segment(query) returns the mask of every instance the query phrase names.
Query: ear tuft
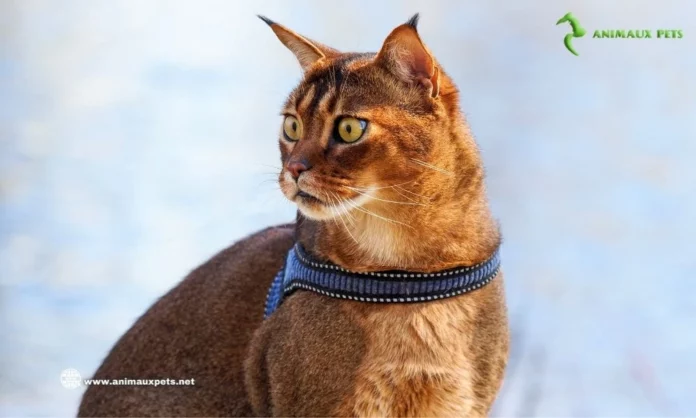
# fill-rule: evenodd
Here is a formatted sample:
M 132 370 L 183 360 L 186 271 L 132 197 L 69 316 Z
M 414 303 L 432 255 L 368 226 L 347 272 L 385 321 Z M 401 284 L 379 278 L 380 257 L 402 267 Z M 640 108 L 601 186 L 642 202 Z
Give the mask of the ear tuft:
M 263 21 L 270 26 L 271 26 L 276 22 L 274 22 L 268 18 L 260 14 L 256 16 L 261 19 Z
M 417 13 L 406 23 L 399 26 L 393 30 L 385 40 L 381 49 L 375 58 L 375 63 L 386 69 L 399 79 L 413 86 L 420 86 L 433 98 L 438 97 L 440 84 L 440 72 L 435 64 L 435 60 L 422 42 L 416 30 L 419 16 Z
M 262 15 L 256 15 L 271 28 L 281 42 L 295 55 L 304 71 L 306 71 L 317 62 L 328 57 L 338 56 L 339 52 L 333 49 L 304 37 Z
M 417 29 L 417 27 L 419 19 L 419 13 L 417 13 L 415 14 L 405 23 L 415 29 Z

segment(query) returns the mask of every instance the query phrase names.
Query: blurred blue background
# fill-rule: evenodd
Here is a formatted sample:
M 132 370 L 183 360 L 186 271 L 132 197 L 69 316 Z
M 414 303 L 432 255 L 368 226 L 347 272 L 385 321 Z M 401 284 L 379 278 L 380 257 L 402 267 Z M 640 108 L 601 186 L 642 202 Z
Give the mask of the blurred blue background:
M 461 89 L 462 104 L 485 156 L 491 202 L 504 232 L 504 263 L 514 336 L 509 372 L 494 414 L 500 416 L 696 416 L 696 259 L 693 240 L 696 235 L 696 2 L 683 1 L 478 1 L 309 2 L 0 0 L 0 416 L 74 416 L 82 391 L 62 388 L 60 371 L 72 367 L 89 377 L 118 337 L 157 298 L 218 250 L 258 229 L 293 219 L 294 211 L 271 180 L 279 159 L 277 140 L 280 104 L 301 75 L 297 61 L 254 14 L 262 13 L 314 39 L 343 50 L 375 51 L 392 28 L 421 11 L 420 35 Z M 683 39 L 591 39 L 594 29 L 683 29 Z M 570 27 L 554 23 L 571 10 L 589 34 L 573 42 L 581 56 L 570 55 L 561 42 Z

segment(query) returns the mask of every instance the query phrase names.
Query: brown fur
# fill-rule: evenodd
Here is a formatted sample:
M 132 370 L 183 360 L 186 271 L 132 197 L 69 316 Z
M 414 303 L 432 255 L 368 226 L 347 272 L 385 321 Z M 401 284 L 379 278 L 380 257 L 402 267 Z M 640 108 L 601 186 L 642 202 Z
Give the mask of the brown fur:
M 265 292 L 292 241 L 288 228 L 269 229 L 235 245 L 194 271 L 184 282 L 154 305 L 117 344 L 97 373 L 98 378 L 162 376 L 174 378 L 196 378 L 196 388 L 92 387 L 86 393 L 79 415 L 163 415 L 398 416 L 486 416 L 502 382 L 508 351 L 508 335 L 502 276 L 475 292 L 435 302 L 401 305 L 348 302 L 301 290 L 290 296 L 266 322 L 261 320 Z M 343 54 L 314 42 L 266 19 L 282 42 L 296 55 L 306 74 L 283 107 L 283 114 L 297 117 L 303 128 L 299 141 L 289 141 L 281 131 L 280 147 L 283 166 L 299 165 L 306 169 L 296 179 L 284 168 L 278 176 L 283 193 L 299 207 L 296 238 L 314 256 L 360 272 L 394 269 L 428 272 L 477 263 L 488 258 L 500 242 L 499 230 L 489 211 L 485 193 L 483 169 L 475 142 L 459 110 L 457 88 L 420 40 L 413 20 L 391 32 L 378 54 Z M 361 140 L 342 144 L 333 134 L 336 121 L 345 115 L 369 121 Z M 299 190 L 317 199 L 301 198 Z
M 121 378 L 144 379 L 154 378 L 195 379 L 195 386 L 90 386 L 84 395 L 78 416 L 216 416 L 249 415 L 253 412 L 246 398 L 242 365 L 249 342 L 255 329 L 261 324 L 267 288 L 281 265 L 284 256 L 292 245 L 294 225 L 285 225 L 267 229 L 251 236 L 226 249 L 192 272 L 182 283 L 165 295 L 149 309 L 117 343 L 95 374 L 94 379 L 117 379 Z

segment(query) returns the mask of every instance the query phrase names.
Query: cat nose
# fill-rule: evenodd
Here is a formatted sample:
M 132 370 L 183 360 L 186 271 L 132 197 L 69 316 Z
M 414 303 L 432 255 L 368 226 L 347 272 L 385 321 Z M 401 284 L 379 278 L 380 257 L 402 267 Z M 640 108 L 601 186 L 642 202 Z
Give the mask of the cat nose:
M 310 166 L 304 161 L 291 161 L 286 164 L 286 168 L 295 180 L 299 177 L 302 172 L 309 170 Z

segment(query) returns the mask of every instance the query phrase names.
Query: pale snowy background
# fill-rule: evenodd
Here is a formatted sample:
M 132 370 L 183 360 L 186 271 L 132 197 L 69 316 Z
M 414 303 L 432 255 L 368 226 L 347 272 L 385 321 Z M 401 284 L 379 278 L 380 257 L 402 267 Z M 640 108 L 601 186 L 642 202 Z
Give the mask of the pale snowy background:
M 81 392 L 60 386 L 59 372 L 72 366 L 89 377 L 118 336 L 160 295 L 215 252 L 255 230 L 292 219 L 294 210 L 269 180 L 277 159 L 278 107 L 301 74 L 297 63 L 255 14 L 260 12 L 313 38 L 344 50 L 376 50 L 391 29 L 421 11 L 420 34 L 462 89 L 462 101 L 487 161 L 491 200 L 505 234 L 504 263 L 515 336 L 509 376 L 495 412 L 501 416 L 696 416 L 696 244 L 696 24 L 696 1 L 601 1 L 305 2 L 0 0 L 0 416 L 74 416 Z M 594 28 L 684 29 L 681 40 L 595 40 L 590 37 Z M 591 33 L 574 41 L 581 57 L 572 56 L 561 44 L 569 26 L 554 26 L 557 19 L 571 10 Z

